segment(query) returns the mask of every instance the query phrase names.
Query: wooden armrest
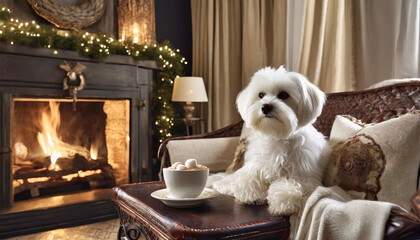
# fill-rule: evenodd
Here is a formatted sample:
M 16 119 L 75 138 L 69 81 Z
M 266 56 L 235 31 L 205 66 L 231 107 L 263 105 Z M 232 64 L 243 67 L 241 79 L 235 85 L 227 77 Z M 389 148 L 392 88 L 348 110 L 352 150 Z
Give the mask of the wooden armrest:
M 386 224 L 384 240 L 390 240 L 417 239 L 420 234 L 420 220 L 415 216 L 409 213 L 404 212 L 399 210 L 392 210 L 389 216 L 389 218 Z
M 162 181 L 162 169 L 170 166 L 170 158 L 167 147 L 168 142 L 174 140 L 200 139 L 210 138 L 229 137 L 240 136 L 242 128 L 243 122 L 244 121 L 240 121 L 240 122 L 228 126 L 214 131 L 202 134 L 187 136 L 185 136 L 169 138 L 162 142 L 159 147 L 157 157 L 158 161 L 160 161 L 161 165 L 159 175 L 159 177 Z
M 412 197 L 411 202 L 411 209 L 418 218 L 420 218 L 420 189 L 418 189 L 417 193 Z

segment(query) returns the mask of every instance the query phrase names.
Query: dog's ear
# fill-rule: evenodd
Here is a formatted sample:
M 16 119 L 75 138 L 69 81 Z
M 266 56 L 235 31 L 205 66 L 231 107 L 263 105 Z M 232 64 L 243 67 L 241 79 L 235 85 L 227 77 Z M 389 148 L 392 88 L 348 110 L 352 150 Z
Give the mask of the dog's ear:
M 248 84 L 238 95 L 236 101 L 237 108 L 239 113 L 244 121 L 247 122 L 247 114 L 249 106 L 252 104 L 252 96 L 249 96 L 249 91 L 250 93 L 249 86 Z
M 318 87 L 313 84 L 304 76 L 298 73 L 290 72 L 290 77 L 296 80 L 300 87 L 301 94 L 301 98 L 298 104 L 298 113 L 297 111 L 298 119 L 298 127 L 302 127 L 310 123 L 313 123 L 317 117 L 321 114 L 323 106 L 326 100 L 326 96 Z
M 276 71 L 278 73 L 283 74 L 288 72 L 284 66 L 285 65 L 281 65 Z

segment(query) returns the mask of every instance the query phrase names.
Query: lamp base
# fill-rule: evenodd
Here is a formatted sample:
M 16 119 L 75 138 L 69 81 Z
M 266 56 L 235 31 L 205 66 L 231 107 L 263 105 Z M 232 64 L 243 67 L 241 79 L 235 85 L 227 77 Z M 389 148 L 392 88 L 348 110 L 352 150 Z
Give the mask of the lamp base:
M 185 111 L 185 117 L 187 121 L 192 118 L 193 118 L 193 114 L 195 109 L 194 105 L 192 103 L 188 103 L 188 101 L 183 107 Z

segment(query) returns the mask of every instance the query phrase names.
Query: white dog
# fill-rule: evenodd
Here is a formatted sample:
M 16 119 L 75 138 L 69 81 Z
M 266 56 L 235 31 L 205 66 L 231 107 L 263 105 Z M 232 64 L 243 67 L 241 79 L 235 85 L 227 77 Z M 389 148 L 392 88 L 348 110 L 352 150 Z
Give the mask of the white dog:
M 268 211 L 274 215 L 289 215 L 298 211 L 302 197 L 321 183 L 321 179 L 325 164 L 320 154 L 327 145 L 323 135 L 311 125 L 321 113 L 326 98 L 324 93 L 311 83 L 303 75 L 293 72 L 287 72 L 282 66 L 279 69 L 267 68 L 262 69 L 255 73 L 247 87 L 237 97 L 237 108 L 247 127 L 251 128 L 251 134 L 248 139 L 249 144 L 245 156 L 244 166 L 232 174 L 213 184 L 213 187 L 221 193 L 234 196 L 240 203 L 251 204 L 269 204 Z

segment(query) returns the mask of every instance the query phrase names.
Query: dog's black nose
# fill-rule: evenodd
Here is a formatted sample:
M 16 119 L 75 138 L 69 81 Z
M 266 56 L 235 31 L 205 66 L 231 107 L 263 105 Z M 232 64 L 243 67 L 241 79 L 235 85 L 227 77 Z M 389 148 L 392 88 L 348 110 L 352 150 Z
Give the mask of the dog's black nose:
M 264 104 L 262 107 L 262 112 L 266 115 L 272 111 L 273 107 L 272 105 L 268 104 Z

